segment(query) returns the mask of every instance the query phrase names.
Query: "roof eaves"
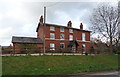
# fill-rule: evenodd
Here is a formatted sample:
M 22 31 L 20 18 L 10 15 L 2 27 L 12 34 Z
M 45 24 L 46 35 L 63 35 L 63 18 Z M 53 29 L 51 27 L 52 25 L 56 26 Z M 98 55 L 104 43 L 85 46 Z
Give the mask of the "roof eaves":
M 75 28 L 64 26 L 54 24 L 50 24 L 46 23 L 46 26 L 51 26 L 62 27 L 67 28 L 74 29 L 82 31 L 92 32 L 93 31 L 84 30 Z

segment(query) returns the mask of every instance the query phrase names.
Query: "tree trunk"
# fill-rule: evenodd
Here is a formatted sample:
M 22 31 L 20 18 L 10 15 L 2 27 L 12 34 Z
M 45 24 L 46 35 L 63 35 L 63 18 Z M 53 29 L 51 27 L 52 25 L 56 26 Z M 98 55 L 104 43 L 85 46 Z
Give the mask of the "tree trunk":
M 112 37 L 110 37 L 110 52 L 112 55 L 113 51 L 112 41 Z

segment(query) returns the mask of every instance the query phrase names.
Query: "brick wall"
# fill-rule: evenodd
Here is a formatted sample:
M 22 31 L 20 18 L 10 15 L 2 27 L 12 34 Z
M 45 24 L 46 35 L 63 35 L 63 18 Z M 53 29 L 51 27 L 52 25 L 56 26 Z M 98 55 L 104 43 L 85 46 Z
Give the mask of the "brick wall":
M 13 53 L 21 53 L 22 49 L 21 48 L 21 44 L 17 43 L 13 43 Z M 43 47 L 43 44 L 33 44 L 35 45 L 39 48 Z M 34 49 L 33 48 L 33 50 L 34 50 Z
M 44 29 L 43 25 L 40 24 L 38 28 L 37 37 L 37 38 L 41 38 L 43 41 L 43 27 Z
M 48 25 L 46 25 L 46 37 L 45 35 L 46 41 L 46 48 L 49 48 L 50 47 L 50 43 L 54 43 L 55 44 L 55 48 L 56 48 L 60 47 L 60 43 L 64 43 L 65 44 L 65 48 L 68 48 L 69 42 L 70 44 L 69 40 L 69 36 L 70 34 L 73 35 L 73 40 L 79 40 L 77 41 L 79 44 L 78 48 L 81 49 L 82 48 L 82 44 L 85 44 L 86 46 L 87 51 L 89 52 L 90 46 L 90 32 L 88 31 L 81 30 L 73 29 L 73 33 L 71 33 L 69 32 L 69 28 L 64 27 L 64 32 L 60 32 L 60 27 L 58 26 L 53 26 L 55 29 L 55 31 L 50 31 L 50 26 Z M 42 28 L 43 28 L 41 25 L 41 28 L 40 26 L 38 30 L 39 38 L 42 38 L 42 34 L 40 33 L 43 33 Z M 51 40 L 50 37 L 50 33 L 55 33 L 55 40 Z M 85 33 L 86 37 L 86 41 L 83 42 L 82 39 L 82 33 Z M 64 34 L 64 38 L 66 38 L 64 40 L 60 40 L 60 34 Z M 82 52 L 80 49 L 79 52 Z

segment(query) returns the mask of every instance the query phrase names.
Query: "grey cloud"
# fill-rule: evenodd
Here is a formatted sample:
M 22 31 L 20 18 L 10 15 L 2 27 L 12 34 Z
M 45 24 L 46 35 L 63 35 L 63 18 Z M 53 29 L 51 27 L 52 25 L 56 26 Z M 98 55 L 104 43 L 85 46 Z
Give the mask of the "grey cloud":
M 67 25 L 67 22 L 70 20 L 79 22 L 78 23 L 78 25 L 81 21 L 89 26 L 88 19 L 89 21 L 89 16 L 91 12 L 91 8 L 92 10 L 96 5 L 96 3 L 86 2 L 58 2 L 60 3 L 50 2 L 45 3 L 39 2 L 24 2 L 20 4 L 20 6 L 16 4 L 12 3 L 8 4 L 4 3 L 1 5 L 0 10 L 2 10 L 2 12 L 0 14 L 2 13 L 3 17 L 1 21 L 0 19 L 0 29 L 4 29 L 7 28 L 11 27 L 10 28 L 9 31 L 5 31 L 7 32 L 3 34 L 6 34 L 6 35 L 5 37 L 1 36 L 0 35 L 0 39 L 7 39 L 5 40 L 0 41 L 1 42 L 5 42 L 7 40 L 11 40 L 11 36 L 15 35 L 16 36 L 34 36 L 35 38 L 36 34 L 36 28 L 39 21 L 38 21 L 40 16 L 43 15 L 43 7 L 46 6 L 47 8 L 47 22 L 50 23 L 54 23 L 59 25 L 60 24 Z M 25 15 L 20 14 L 20 16 L 18 18 L 13 15 L 9 16 L 6 15 L 10 13 L 9 12 L 13 11 L 16 8 L 20 8 L 22 12 Z M 73 22 L 73 24 L 75 23 L 77 22 Z M 7 34 L 6 33 L 8 32 L 8 34 Z
M 78 19 L 82 20 L 80 19 L 87 20 L 83 18 L 85 18 L 87 17 L 88 13 L 89 12 L 89 14 L 91 10 L 90 9 L 94 7 L 96 4 L 97 3 L 91 2 L 58 2 L 60 3 L 50 2 L 45 3 L 37 2 L 28 3 L 30 2 L 26 3 L 25 2 L 25 6 L 28 11 L 29 9 L 29 13 L 33 15 L 34 16 L 38 16 L 43 15 L 43 9 L 44 5 L 47 6 L 48 6 L 47 9 L 47 18 L 48 22 L 50 22 L 57 23 L 53 21 L 57 19 L 59 19 L 60 15 L 59 17 L 57 16 L 56 16 L 55 12 L 57 11 L 64 12 L 71 18 L 73 19 L 71 20 L 74 20 L 79 17 L 82 17 Z M 87 12 L 85 14 L 84 10 L 86 10 L 89 11 Z M 82 16 L 86 16 L 86 17 L 82 18 L 84 17 Z

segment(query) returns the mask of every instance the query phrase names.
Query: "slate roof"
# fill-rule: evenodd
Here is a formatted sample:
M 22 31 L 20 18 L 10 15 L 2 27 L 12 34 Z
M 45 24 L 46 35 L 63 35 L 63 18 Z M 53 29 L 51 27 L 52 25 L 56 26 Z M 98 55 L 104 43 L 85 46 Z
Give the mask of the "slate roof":
M 8 48 L 10 46 L 2 46 L 2 48 Z
M 38 38 L 30 37 L 19 37 L 13 36 L 12 39 L 12 43 L 22 43 L 35 44 L 43 44 L 43 43 L 42 39 Z
M 46 23 L 46 26 L 50 26 L 61 27 L 73 29 L 83 31 L 90 32 L 92 31 L 84 30 L 80 29 L 71 27 L 58 25 L 54 24 L 50 24 Z M 37 27 L 36 31 L 37 33 L 40 25 L 40 24 L 43 25 L 43 23 L 39 22 Z
M 109 46 L 108 45 L 104 43 L 100 43 L 100 45 L 104 47 L 109 48 Z M 99 47 L 99 44 L 94 42 L 93 47 Z

